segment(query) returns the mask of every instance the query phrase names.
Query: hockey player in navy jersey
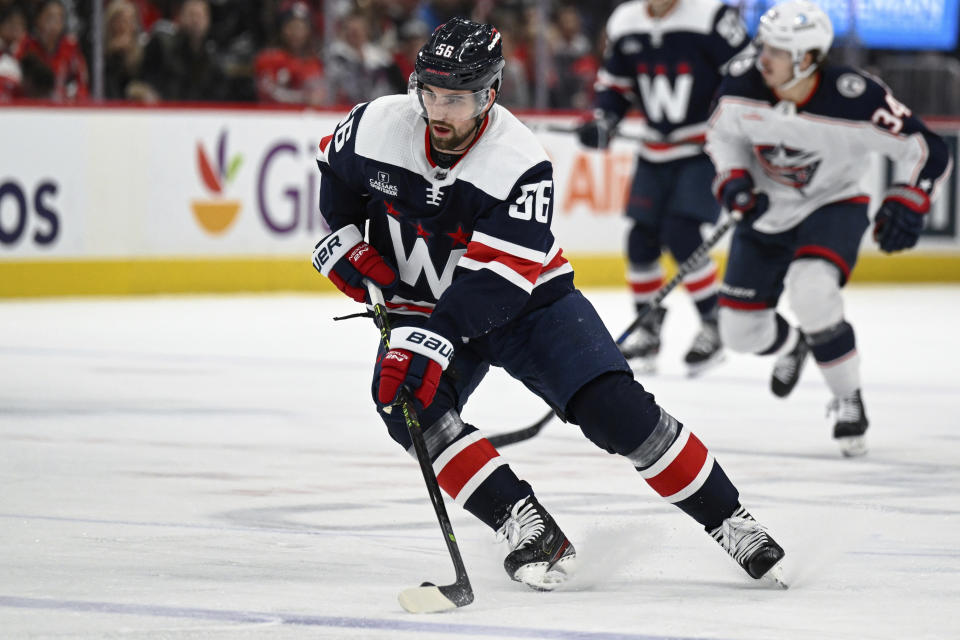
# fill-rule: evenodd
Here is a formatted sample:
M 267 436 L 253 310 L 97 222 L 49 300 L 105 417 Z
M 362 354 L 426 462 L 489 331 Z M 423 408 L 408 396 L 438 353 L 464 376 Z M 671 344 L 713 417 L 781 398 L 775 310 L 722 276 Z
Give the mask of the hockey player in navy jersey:
M 720 298 L 720 330 L 724 343 L 734 351 L 776 355 L 771 387 L 774 394 L 785 398 L 797 383 L 808 352 L 812 353 L 834 397 L 830 405 L 837 415 L 833 434 L 845 456 L 862 455 L 866 450 L 864 436 L 868 423 L 863 402 L 854 329 L 845 318 L 841 292 L 855 265 L 862 236 L 869 225 L 868 199 L 859 183 L 868 166 L 864 156 L 875 151 L 896 161 L 894 183 L 884 197 L 874 220 L 873 237 L 883 252 L 900 251 L 915 246 L 933 195 L 951 169 L 946 144 L 928 129 L 877 80 L 853 68 L 824 64 L 834 35 L 829 18 L 816 4 L 805 0 L 792 0 L 775 6 L 762 16 L 757 37 L 759 52 L 755 62 L 733 66 L 721 89 L 708 134 L 707 149 L 717 167 L 716 196 L 725 205 L 744 216 L 734 233 Z M 784 289 L 800 328 L 793 328 L 775 309 Z
M 702 242 L 701 224 L 717 222 L 719 207 L 710 191 L 715 169 L 703 150 L 709 113 L 726 64 L 750 42 L 745 28 L 735 10 L 717 0 L 632 0 L 619 5 L 609 18 L 606 29 L 607 47 L 604 63 L 597 76 L 594 118 L 580 126 L 579 137 L 584 146 L 605 148 L 617 124 L 633 105 L 641 109 L 647 122 L 625 213 L 632 222 L 627 241 L 628 280 L 642 324 L 621 345 L 626 358 L 636 359 L 640 371 L 654 372 L 661 344 L 660 335 L 666 309 L 646 309 L 665 281 L 660 263 L 661 247 L 665 246 L 678 263 L 687 260 Z M 717 265 L 707 255 L 701 265 L 682 279 L 699 312 L 702 326 L 684 360 L 692 376 L 724 359 L 717 323 Z
M 427 447 L 442 490 L 510 543 L 504 565 L 510 577 L 538 589 L 551 589 L 571 575 L 576 550 L 535 495 L 477 429 L 461 420 L 460 411 L 491 365 L 503 368 L 553 407 L 565 421 L 575 424 L 601 449 L 624 456 L 655 491 L 696 520 L 754 578 L 777 576 L 784 551 L 740 505 L 738 491 L 707 449 L 688 428 L 660 407 L 638 382 L 592 306 L 573 285 L 573 272 L 551 232 L 553 188 L 551 162 L 533 134 L 503 107 L 495 104 L 504 64 L 499 33 L 490 26 L 456 18 L 437 28 L 418 55 L 408 95 L 383 97 L 355 107 L 321 143 L 318 163 L 321 173 L 320 210 L 333 231 L 316 245 L 313 265 L 349 297 L 363 303 L 365 279 L 383 288 L 393 327 L 389 352 L 378 352 L 371 392 L 392 439 L 413 454 L 411 439 L 400 411 L 385 412 L 405 387 L 416 401 Z

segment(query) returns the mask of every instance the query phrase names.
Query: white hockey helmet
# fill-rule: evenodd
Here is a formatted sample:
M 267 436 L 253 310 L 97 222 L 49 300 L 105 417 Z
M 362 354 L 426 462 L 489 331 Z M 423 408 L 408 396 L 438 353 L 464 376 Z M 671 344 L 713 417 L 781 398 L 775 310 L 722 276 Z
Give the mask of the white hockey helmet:
M 834 35 L 833 27 L 829 17 L 817 4 L 808 0 L 787 0 L 768 9 L 761 17 L 757 34 L 757 42 L 790 52 L 794 63 L 793 67 L 794 79 L 786 84 L 791 85 L 812 74 L 824 59 L 832 44 Z M 798 68 L 807 52 L 816 52 L 814 64 L 802 71 Z

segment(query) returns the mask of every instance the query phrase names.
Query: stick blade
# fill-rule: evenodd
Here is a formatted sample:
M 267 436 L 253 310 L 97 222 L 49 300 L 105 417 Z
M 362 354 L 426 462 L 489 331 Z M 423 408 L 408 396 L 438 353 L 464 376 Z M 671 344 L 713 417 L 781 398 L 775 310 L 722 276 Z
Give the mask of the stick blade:
M 437 613 L 464 606 L 473 602 L 474 596 L 469 584 L 462 585 L 457 583 L 451 585 L 438 587 L 426 581 L 419 587 L 415 587 L 403 590 L 398 597 L 399 604 L 407 611 L 411 613 Z

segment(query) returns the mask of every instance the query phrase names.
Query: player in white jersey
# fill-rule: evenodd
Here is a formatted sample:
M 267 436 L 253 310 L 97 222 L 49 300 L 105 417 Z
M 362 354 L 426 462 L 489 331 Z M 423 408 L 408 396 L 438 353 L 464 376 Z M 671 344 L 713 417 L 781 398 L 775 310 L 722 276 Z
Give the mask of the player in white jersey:
M 841 291 L 855 265 L 863 233 L 869 225 L 869 200 L 859 182 L 869 166 L 864 156 L 875 151 L 896 162 L 894 184 L 885 195 L 875 219 L 873 237 L 885 253 L 915 246 L 933 195 L 949 173 L 951 163 L 945 143 L 931 131 L 879 81 L 853 68 L 824 64 L 834 33 L 828 16 L 812 1 L 790 0 L 772 8 L 761 17 L 757 38 L 759 52 L 755 62 L 732 68 L 720 91 L 707 136 L 707 150 L 716 166 L 715 194 L 724 205 L 744 216 L 734 233 L 720 298 L 720 330 L 724 343 L 735 351 L 777 355 L 771 382 L 772 393 L 785 398 L 796 384 L 808 353 L 812 353 L 834 397 L 830 405 L 837 415 L 833 434 L 845 456 L 862 455 L 866 450 L 864 435 L 868 425 L 862 395 L 854 328 L 845 320 Z M 784 288 L 799 326 L 797 330 L 775 311 Z
M 642 371 L 655 371 L 665 308 L 649 309 L 665 281 L 660 259 L 664 247 L 679 264 L 686 261 L 702 243 L 701 225 L 717 223 L 719 208 L 709 189 L 716 171 L 702 149 L 712 103 L 728 62 L 749 43 L 747 32 L 735 9 L 716 0 L 631 0 L 616 7 L 606 25 L 607 47 L 596 84 L 595 114 L 577 130 L 584 146 L 603 148 L 608 144 L 611 131 L 633 106 L 643 111 L 645 125 L 626 209 L 631 225 L 626 244 L 629 267 L 627 278 L 641 323 L 622 343 L 621 350 Z M 708 254 L 682 280 L 701 317 L 701 328 L 684 358 L 689 375 L 696 375 L 724 358 L 717 326 L 718 296 L 717 267 Z
M 553 208 L 552 164 L 532 133 L 495 101 L 504 64 L 499 33 L 490 26 L 456 18 L 439 27 L 419 52 L 408 96 L 387 96 L 355 107 L 320 144 L 320 209 L 333 232 L 316 245 L 314 267 L 357 302 L 365 301 L 364 280 L 383 288 L 392 327 L 389 351 L 381 347 L 374 368 L 372 394 L 390 437 L 412 454 L 411 440 L 402 412 L 388 410 L 406 388 L 418 407 L 426 446 L 441 489 L 511 544 L 504 565 L 510 577 L 538 589 L 551 589 L 564 581 L 574 567 L 575 548 L 534 494 L 479 431 L 459 418 L 461 410 L 492 364 L 522 382 L 604 451 L 623 455 L 655 491 L 697 521 L 756 580 L 773 571 L 785 552 L 739 504 L 739 493 L 710 452 L 686 426 L 668 414 L 638 382 L 592 306 L 574 287 L 572 270 L 550 230 Z

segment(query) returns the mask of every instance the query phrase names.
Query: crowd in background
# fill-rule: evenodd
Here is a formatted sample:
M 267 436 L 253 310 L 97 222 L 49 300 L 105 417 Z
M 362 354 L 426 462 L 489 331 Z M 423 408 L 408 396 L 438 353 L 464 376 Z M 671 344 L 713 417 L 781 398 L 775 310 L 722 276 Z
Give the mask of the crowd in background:
M 151 103 L 162 101 L 223 101 L 342 106 L 405 90 L 417 50 L 435 27 L 456 14 L 495 24 L 503 35 L 504 53 L 508 60 L 500 100 L 509 107 L 544 106 L 555 109 L 587 109 L 591 103 L 593 81 L 602 58 L 603 28 L 610 13 L 621 0 L 553 1 L 544 20 L 532 0 L 0 0 L 0 102 L 18 99 L 50 100 L 62 103 L 82 102 L 91 98 L 92 15 L 94 2 L 103 2 L 103 98 Z M 539 74 L 545 77 L 546 95 L 538 104 L 533 94 Z M 537 62 L 538 34 L 544 34 L 546 64 Z M 335 25 L 324 23 L 332 15 Z

